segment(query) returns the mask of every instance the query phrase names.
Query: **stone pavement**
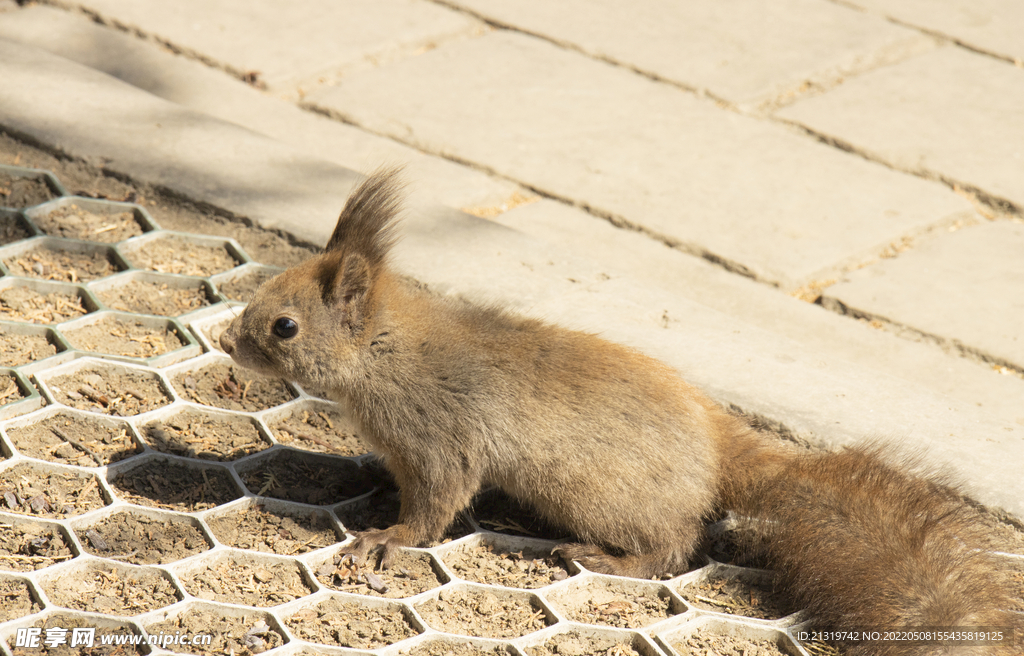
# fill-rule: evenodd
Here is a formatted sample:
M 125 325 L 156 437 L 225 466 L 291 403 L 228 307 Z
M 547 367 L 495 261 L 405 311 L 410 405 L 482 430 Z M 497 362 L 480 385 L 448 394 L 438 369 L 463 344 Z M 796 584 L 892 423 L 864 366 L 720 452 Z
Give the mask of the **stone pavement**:
M 356 176 L 388 163 L 405 163 L 412 196 L 399 264 L 434 289 L 507 303 L 529 313 L 608 336 L 664 358 L 718 399 L 811 444 L 833 446 L 873 437 L 898 443 L 954 470 L 977 500 L 1024 520 L 1024 66 L 1024 6 L 1016 0 L 952 1 L 937 7 L 921 0 L 793 0 L 731 3 L 493 2 L 486 0 L 312 0 L 287 6 L 272 2 L 87 0 L 26 5 L 0 0 L 0 131 L 314 243 L 323 243 Z

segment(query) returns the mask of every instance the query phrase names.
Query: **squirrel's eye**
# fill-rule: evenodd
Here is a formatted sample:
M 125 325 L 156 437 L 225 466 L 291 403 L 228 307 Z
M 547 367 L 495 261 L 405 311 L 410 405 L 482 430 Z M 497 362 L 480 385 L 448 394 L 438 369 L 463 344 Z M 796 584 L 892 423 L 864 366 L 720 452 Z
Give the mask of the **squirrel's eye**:
M 274 334 L 285 339 L 293 337 L 298 332 L 298 324 L 292 319 L 287 317 L 283 317 L 276 320 L 273 327 Z

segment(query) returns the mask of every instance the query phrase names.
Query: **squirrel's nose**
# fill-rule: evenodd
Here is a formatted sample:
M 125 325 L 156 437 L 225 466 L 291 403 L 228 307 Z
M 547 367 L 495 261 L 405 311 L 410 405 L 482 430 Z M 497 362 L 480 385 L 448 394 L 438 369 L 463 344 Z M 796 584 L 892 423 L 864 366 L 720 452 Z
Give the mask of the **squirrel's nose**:
M 235 344 L 234 340 L 230 335 L 228 331 L 226 331 L 221 334 L 219 341 L 221 349 L 230 356 L 235 349 Z

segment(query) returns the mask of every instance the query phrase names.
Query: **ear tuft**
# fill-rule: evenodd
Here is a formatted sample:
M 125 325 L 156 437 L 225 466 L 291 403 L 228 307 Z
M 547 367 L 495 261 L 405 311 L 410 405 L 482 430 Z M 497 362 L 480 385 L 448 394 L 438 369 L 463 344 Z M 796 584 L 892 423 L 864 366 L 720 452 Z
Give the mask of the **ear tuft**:
M 352 194 L 347 201 L 332 235 L 326 247 L 326 252 L 341 251 L 360 254 L 371 267 L 375 268 L 383 263 L 395 241 L 395 227 L 400 206 L 400 193 L 403 186 L 399 177 L 401 169 L 397 167 L 379 169 L 370 175 Z

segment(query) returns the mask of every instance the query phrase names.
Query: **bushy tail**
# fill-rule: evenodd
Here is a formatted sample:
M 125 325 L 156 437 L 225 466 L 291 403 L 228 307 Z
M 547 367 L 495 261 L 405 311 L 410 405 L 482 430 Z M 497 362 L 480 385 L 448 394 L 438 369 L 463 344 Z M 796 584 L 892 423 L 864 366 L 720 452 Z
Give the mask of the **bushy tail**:
M 999 572 L 998 558 L 985 550 L 989 536 L 976 511 L 965 504 L 953 487 L 936 477 L 914 474 L 915 463 L 893 457 L 882 448 L 848 449 L 838 453 L 809 454 L 781 451 L 748 429 L 735 430 L 722 498 L 728 508 L 758 521 L 757 543 L 766 550 L 772 568 L 781 574 L 783 584 L 811 614 L 820 630 L 893 630 L 918 627 L 1008 627 L 1021 619 L 1004 610 L 1010 607 L 1010 596 Z M 1024 646 L 976 648 L 902 645 L 898 643 L 873 642 L 856 645 L 848 654 L 1024 654 Z

